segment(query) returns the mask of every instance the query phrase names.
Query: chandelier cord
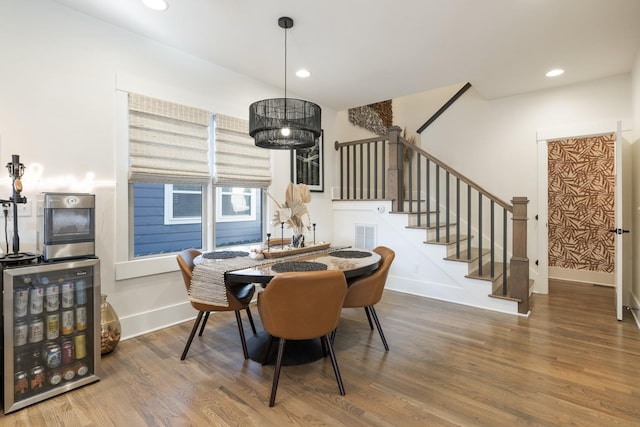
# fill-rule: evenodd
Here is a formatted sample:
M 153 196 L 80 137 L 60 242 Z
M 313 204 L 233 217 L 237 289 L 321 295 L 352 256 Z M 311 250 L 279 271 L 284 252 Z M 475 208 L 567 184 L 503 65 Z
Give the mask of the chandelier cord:
M 288 125 L 286 124 L 287 116 L 287 100 L 286 102 L 287 96 L 287 32 L 288 29 L 285 25 L 285 38 L 284 61 L 284 115 L 285 125 Z
M 286 100 L 287 94 L 287 30 L 285 27 L 285 36 L 284 63 L 284 80 L 285 98 Z

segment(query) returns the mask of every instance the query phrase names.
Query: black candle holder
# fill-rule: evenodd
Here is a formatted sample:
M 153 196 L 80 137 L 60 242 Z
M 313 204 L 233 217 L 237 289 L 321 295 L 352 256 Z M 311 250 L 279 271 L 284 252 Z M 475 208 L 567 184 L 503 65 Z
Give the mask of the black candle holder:
M 284 226 L 284 222 L 281 222 L 281 249 L 284 250 L 284 239 L 283 234 Z
M 270 250 L 270 239 L 271 233 L 268 233 L 266 234 L 267 238 L 267 252 L 271 251 Z
M 312 224 L 313 228 L 313 243 L 315 247 L 316 244 L 316 233 L 315 235 L 316 227 L 316 223 L 314 223 Z

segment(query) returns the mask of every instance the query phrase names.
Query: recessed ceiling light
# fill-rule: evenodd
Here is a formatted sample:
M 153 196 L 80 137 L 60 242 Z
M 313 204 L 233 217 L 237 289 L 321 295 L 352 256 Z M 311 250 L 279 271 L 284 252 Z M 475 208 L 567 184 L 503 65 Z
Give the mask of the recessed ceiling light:
M 158 11 L 164 11 L 168 9 L 168 2 L 165 0 L 142 0 L 142 3 L 149 8 Z
M 308 70 L 304 69 L 299 69 L 301 70 L 296 71 L 296 76 L 300 78 L 308 78 L 311 74 Z
M 564 74 L 564 70 L 562 69 L 554 69 L 552 70 L 551 70 L 546 73 L 546 77 L 556 77 L 561 75 Z

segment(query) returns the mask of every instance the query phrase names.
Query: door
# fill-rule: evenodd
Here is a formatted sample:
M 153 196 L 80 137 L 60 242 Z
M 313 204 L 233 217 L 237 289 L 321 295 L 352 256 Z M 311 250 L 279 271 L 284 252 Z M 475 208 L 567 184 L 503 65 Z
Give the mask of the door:
M 629 221 L 629 206 L 624 205 L 630 203 L 630 180 L 625 176 L 630 174 L 630 167 L 623 167 L 624 158 L 630 156 L 623 156 L 623 151 L 627 148 L 622 139 L 622 128 L 620 122 L 605 122 L 601 123 L 575 125 L 538 131 L 538 180 L 539 220 L 537 224 L 538 230 L 538 274 L 536 278 L 536 291 L 540 293 L 548 293 L 548 276 L 549 272 L 548 259 L 549 252 L 548 229 L 548 149 L 547 145 L 550 140 L 564 139 L 603 134 L 615 134 L 615 184 L 614 205 L 615 227 L 612 231 L 616 233 L 613 251 L 614 263 L 613 281 L 615 289 L 615 306 L 617 319 L 622 320 L 623 296 L 623 278 L 628 276 L 624 271 L 630 267 L 624 264 L 625 257 L 622 255 L 626 245 L 623 236 L 629 231 L 624 228 L 625 219 Z
M 624 179 L 622 159 L 623 143 L 621 127 L 621 123 L 619 121 L 617 125 L 615 148 L 615 174 L 616 178 L 615 189 L 615 223 L 616 227 L 610 231 L 616 233 L 615 244 L 615 265 L 614 269 L 615 285 L 615 296 L 616 316 L 618 320 L 622 320 L 623 316 L 623 283 L 624 271 L 623 266 L 624 234 L 630 232 L 624 226 L 624 184 Z

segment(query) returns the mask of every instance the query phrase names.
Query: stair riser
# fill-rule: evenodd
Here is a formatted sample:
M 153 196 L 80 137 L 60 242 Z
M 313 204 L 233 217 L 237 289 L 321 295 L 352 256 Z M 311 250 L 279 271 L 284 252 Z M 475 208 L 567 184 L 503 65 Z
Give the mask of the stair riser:
M 417 227 L 420 221 L 420 226 L 424 227 L 427 223 L 427 217 L 429 217 L 429 221 L 431 224 L 435 223 L 435 213 L 420 213 L 420 215 L 413 213 L 414 214 L 409 214 L 407 218 L 408 226 L 413 227 Z
M 441 225 L 439 228 L 439 233 L 440 241 L 446 241 L 446 233 L 447 229 L 446 225 Z M 427 230 L 427 241 L 436 240 L 436 228 L 432 228 Z M 456 229 L 455 224 L 452 224 L 448 227 L 449 231 L 450 242 L 451 240 L 456 241 L 456 233 L 455 235 Z
M 421 212 L 425 212 L 426 210 L 426 202 L 422 201 L 418 201 L 414 199 L 410 204 L 408 200 L 403 201 L 403 205 L 404 211 L 408 212 L 409 211 L 414 211 L 415 213 L 419 208 Z M 433 210 L 433 205 L 429 207 Z

